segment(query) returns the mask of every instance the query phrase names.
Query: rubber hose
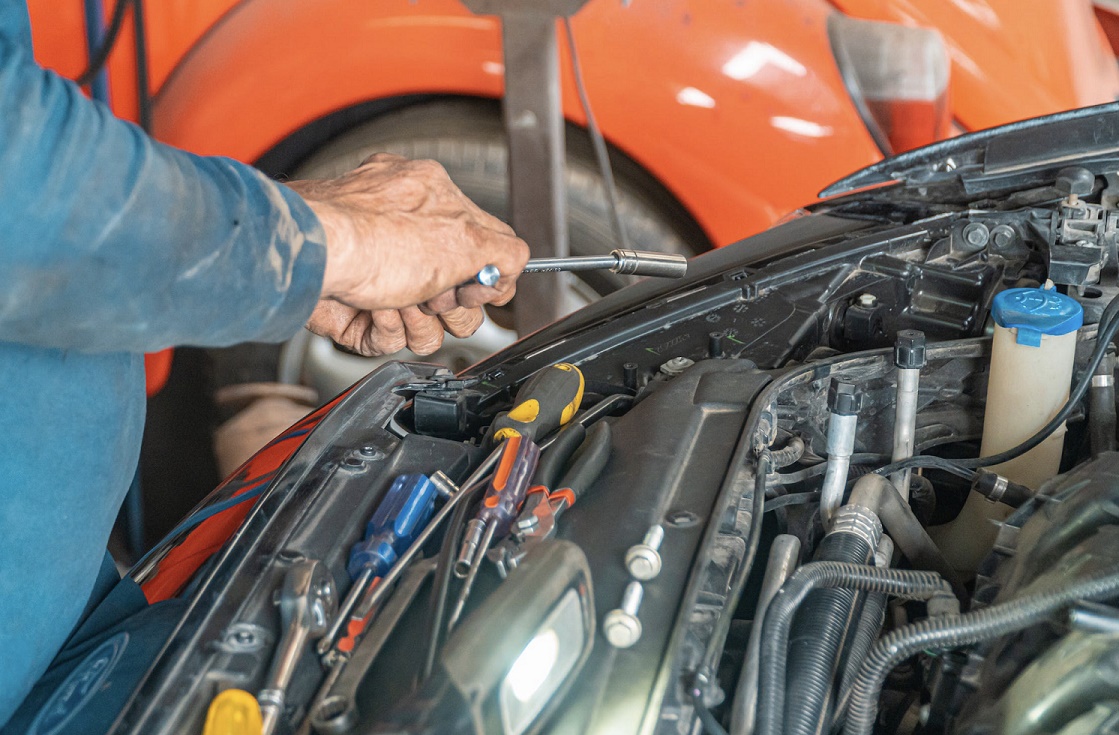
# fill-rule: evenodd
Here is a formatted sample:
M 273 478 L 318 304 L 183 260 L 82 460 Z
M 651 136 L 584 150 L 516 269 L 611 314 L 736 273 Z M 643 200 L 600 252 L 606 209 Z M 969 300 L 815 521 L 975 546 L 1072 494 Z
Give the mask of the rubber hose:
M 791 576 L 774 597 L 764 619 L 760 660 L 758 711 L 756 734 L 761 735 L 782 735 L 786 680 L 787 642 L 794 614 L 807 595 L 817 588 L 844 587 L 886 594 L 907 599 L 927 599 L 940 594 L 951 594 L 949 585 L 937 574 L 932 572 L 886 569 L 851 563 L 819 561 L 806 564 Z
M 792 436 L 784 448 L 777 450 L 770 450 L 771 460 L 771 469 L 779 469 L 787 467 L 797 462 L 804 456 L 805 450 L 805 444 L 802 438 L 798 436 Z
M 940 650 L 970 645 L 1023 630 L 1041 622 L 1062 609 L 1080 600 L 1098 600 L 1111 598 L 1119 594 L 1119 573 L 1113 572 L 1057 590 L 1022 596 L 972 612 L 928 619 L 900 628 L 884 636 L 871 650 L 861 668 L 854 684 L 844 732 L 848 735 L 871 735 L 877 716 L 877 707 L 881 688 L 888 674 L 896 665 L 924 650 Z
M 852 589 L 834 587 L 815 591 L 807 597 L 800 611 L 794 618 L 787 648 L 787 681 L 796 682 L 797 698 L 786 711 L 784 732 L 796 735 L 815 735 L 822 720 L 826 717 L 843 645 L 853 620 L 858 619 L 862 598 Z M 873 551 L 867 540 L 853 533 L 833 532 L 824 537 L 817 551 L 816 560 L 842 562 L 865 565 L 872 559 Z
M 1093 455 L 1116 450 L 1116 413 L 1114 380 L 1115 356 L 1106 352 L 1104 358 L 1094 373 L 1089 394 L 1088 419 L 1088 427 L 1091 451 Z M 1097 385 L 1097 378 L 1105 379 L 1105 385 Z
M 870 650 L 879 637 L 885 618 L 887 603 L 887 595 L 880 593 L 869 593 L 866 597 L 861 616 L 853 638 L 848 648 L 846 661 L 841 679 L 839 705 L 833 717 L 833 730 L 844 716 L 844 703 L 849 700 L 850 692 L 859 671 Z

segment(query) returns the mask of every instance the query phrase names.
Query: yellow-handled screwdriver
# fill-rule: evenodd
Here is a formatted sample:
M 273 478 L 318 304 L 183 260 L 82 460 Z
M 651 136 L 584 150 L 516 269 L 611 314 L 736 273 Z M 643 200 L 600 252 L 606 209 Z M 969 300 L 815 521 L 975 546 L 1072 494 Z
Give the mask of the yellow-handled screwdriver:
M 568 363 L 557 363 L 539 371 L 524 384 L 518 393 L 513 407 L 510 411 L 499 414 L 491 426 L 492 439 L 496 442 L 519 435 L 537 442 L 551 432 L 567 423 L 573 418 L 581 403 L 585 385 L 583 374 L 576 366 Z

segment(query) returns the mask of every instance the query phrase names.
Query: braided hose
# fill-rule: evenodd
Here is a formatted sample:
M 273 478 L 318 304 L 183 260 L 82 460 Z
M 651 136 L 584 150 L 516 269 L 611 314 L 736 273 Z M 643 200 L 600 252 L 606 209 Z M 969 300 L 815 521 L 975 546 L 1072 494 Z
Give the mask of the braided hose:
M 853 687 L 844 731 L 845 735 L 871 735 L 876 720 L 879 694 L 887 675 L 899 663 L 923 650 L 956 648 L 1017 632 L 1043 621 L 1056 612 L 1078 601 L 1107 599 L 1119 594 L 1119 573 L 1112 572 L 1059 590 L 1023 596 L 976 611 L 923 620 L 896 630 L 886 635 L 875 644 L 860 670 Z
M 790 577 L 773 598 L 763 620 L 756 735 L 783 735 L 788 638 L 794 614 L 807 595 L 815 589 L 839 587 L 886 594 L 907 599 L 927 599 L 939 595 L 951 595 L 951 588 L 943 578 L 932 572 L 886 569 L 851 563 L 822 561 L 805 564 Z

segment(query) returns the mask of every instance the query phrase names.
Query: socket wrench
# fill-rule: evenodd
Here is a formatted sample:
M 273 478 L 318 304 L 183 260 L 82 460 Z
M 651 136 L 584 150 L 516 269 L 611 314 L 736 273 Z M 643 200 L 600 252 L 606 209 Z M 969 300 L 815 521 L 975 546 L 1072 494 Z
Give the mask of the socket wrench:
M 306 648 L 309 641 L 324 634 L 332 617 L 337 613 L 337 603 L 332 576 L 324 564 L 317 560 L 301 558 L 294 562 L 285 575 L 282 587 L 275 598 L 280 610 L 282 633 L 264 688 L 258 694 L 263 723 L 262 735 L 272 735 L 284 710 L 286 691 L 296 667 Z

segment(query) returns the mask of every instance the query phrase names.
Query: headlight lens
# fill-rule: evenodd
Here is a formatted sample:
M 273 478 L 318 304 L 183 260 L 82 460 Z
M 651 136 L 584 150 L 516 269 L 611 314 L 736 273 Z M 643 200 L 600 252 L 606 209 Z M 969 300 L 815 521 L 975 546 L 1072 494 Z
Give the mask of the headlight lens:
M 586 641 L 583 606 L 576 589 L 569 589 L 544 621 L 538 632 L 515 659 L 502 683 L 499 699 L 503 727 L 506 735 L 521 735 L 532 723 L 547 703 L 567 678 L 581 657 Z

